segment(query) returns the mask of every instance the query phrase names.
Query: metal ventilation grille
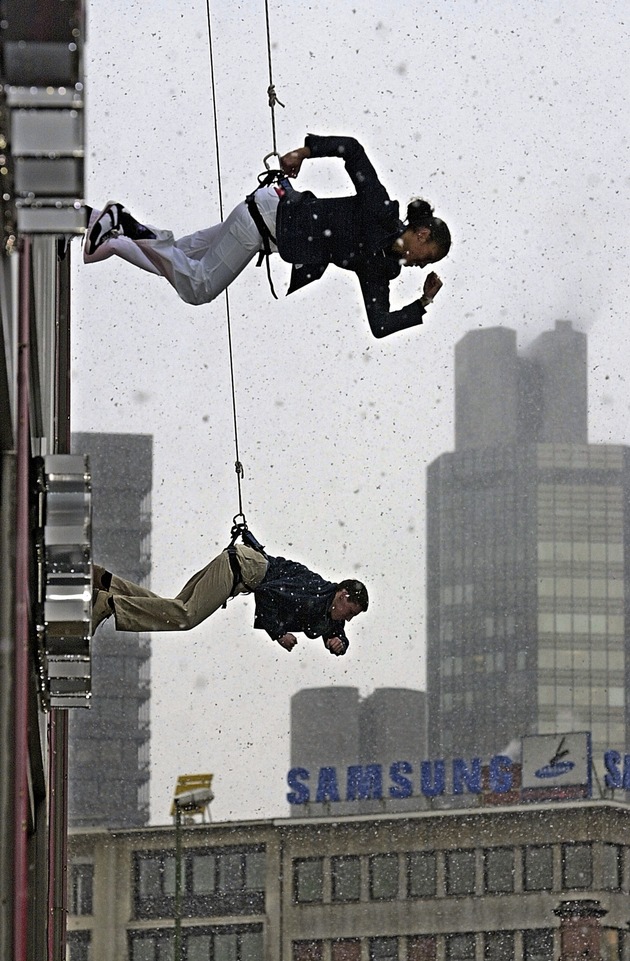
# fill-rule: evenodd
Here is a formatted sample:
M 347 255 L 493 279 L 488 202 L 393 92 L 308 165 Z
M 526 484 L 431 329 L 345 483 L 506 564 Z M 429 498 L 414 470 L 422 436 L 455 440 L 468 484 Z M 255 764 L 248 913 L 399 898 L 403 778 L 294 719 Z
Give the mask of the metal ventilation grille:
M 2 189 L 3 225 L 7 242 L 14 240 L 13 233 L 68 235 L 82 233 L 85 224 L 84 189 L 84 94 L 82 57 L 84 33 L 82 0 L 0 0 L 2 10 L 0 38 L 0 182 Z
M 91 523 L 92 497 L 88 457 L 80 455 L 49 455 L 39 461 L 38 490 L 38 598 L 37 613 L 41 690 L 45 703 L 52 708 L 88 707 L 91 694 Z

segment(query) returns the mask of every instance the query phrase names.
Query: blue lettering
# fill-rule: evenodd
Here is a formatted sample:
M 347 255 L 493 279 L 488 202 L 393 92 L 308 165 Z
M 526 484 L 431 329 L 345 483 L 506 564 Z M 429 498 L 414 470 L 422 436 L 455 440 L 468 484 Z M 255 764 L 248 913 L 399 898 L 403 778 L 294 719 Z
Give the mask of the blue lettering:
M 465 760 L 457 758 L 453 760 L 453 794 L 458 795 L 464 793 L 466 787 L 470 793 L 481 793 L 481 759 L 477 758 L 472 759 L 471 764 L 471 769 L 470 771 Z
M 421 762 L 421 790 L 424 795 L 428 797 L 434 797 L 443 794 L 445 790 L 445 761 L 441 759 L 433 762 L 426 760 Z
M 391 764 L 389 774 L 392 784 L 389 788 L 389 796 L 393 798 L 406 798 L 411 796 L 413 792 L 413 785 L 409 778 L 404 776 L 412 773 L 412 765 L 407 761 L 398 761 Z
M 491 792 L 496 793 L 507 793 L 513 786 L 512 761 L 508 756 L 496 755 L 491 758 L 489 766 L 489 787 Z
M 604 753 L 604 764 L 607 772 L 604 779 L 605 787 L 614 789 L 622 787 L 622 776 L 619 767 L 621 756 L 619 752 L 614 750 L 610 750 Z
M 292 768 L 288 773 L 287 778 L 288 786 L 293 790 L 287 796 L 287 800 L 289 804 L 298 805 L 308 803 L 310 799 L 310 792 L 308 784 L 302 784 L 302 780 L 308 781 L 310 774 L 306 768 Z
M 319 771 L 318 783 L 316 797 L 316 803 L 322 803 L 328 801 L 340 801 L 340 797 L 337 780 L 337 773 L 335 767 L 322 767 Z
M 349 766 L 347 770 L 347 791 L 346 800 L 351 801 L 357 800 L 382 799 L 382 767 L 378 764 L 365 765 L 367 766 L 357 765 Z

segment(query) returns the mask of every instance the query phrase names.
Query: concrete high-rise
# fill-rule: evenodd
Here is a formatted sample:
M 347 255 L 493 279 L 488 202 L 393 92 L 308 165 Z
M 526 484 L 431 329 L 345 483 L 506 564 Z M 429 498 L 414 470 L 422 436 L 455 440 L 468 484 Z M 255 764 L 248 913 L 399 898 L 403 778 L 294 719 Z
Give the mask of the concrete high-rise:
M 594 750 L 613 748 L 625 751 L 629 704 L 625 680 L 629 651 L 625 638 L 630 584 L 630 449 L 618 445 L 588 445 L 586 336 L 563 320 L 536 339 L 528 351 L 518 352 L 515 332 L 502 327 L 468 332 L 455 349 L 456 451 L 443 454 L 429 466 L 427 495 L 428 703 L 429 755 L 489 755 L 506 749 L 510 742 L 527 734 L 591 730 Z
M 101 625 L 93 640 L 92 653 L 92 696 L 90 709 L 72 712 L 70 720 L 69 755 L 69 822 L 70 826 L 135 827 L 147 825 L 149 817 L 149 743 L 150 653 L 148 636 L 135 634 L 117 634 L 111 619 Z M 92 477 L 93 516 L 93 556 L 97 563 L 136 583 L 147 584 L 151 562 L 150 548 L 152 469 L 152 437 L 148 435 L 98 433 L 73 434 L 73 447 L 89 454 Z

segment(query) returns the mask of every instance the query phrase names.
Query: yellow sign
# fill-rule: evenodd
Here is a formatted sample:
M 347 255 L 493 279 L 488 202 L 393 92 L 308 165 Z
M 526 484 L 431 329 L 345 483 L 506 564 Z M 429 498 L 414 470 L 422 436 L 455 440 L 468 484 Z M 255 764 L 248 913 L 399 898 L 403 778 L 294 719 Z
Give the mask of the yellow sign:
M 213 774 L 192 774 L 179 776 L 176 784 L 175 791 L 170 813 L 174 817 L 178 809 L 189 814 L 204 814 L 209 804 L 213 799 L 214 795 L 211 789 Z

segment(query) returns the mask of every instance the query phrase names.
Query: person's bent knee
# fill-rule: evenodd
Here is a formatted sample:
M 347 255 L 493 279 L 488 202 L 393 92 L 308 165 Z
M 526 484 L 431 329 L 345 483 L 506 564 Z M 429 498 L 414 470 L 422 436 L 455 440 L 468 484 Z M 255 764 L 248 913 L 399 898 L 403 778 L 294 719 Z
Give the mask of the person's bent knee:
M 185 286 L 174 285 L 180 299 L 185 303 L 192 306 L 199 306 L 210 303 L 218 296 L 221 291 L 216 292 L 210 291 L 206 288 L 198 289 Z

